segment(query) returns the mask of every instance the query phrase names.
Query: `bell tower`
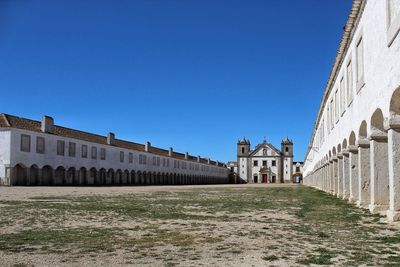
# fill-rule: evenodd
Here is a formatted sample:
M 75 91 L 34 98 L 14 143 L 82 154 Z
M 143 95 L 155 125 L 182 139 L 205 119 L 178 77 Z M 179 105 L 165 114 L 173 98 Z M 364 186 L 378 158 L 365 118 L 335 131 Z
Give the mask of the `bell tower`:
M 281 145 L 282 159 L 282 178 L 283 178 L 281 182 L 287 182 L 285 183 L 291 182 L 293 173 L 293 142 L 287 137 L 283 140 L 282 141 Z
M 237 147 L 237 156 L 240 157 L 247 157 L 249 155 L 250 151 L 250 141 L 243 138 L 243 140 L 238 140 Z

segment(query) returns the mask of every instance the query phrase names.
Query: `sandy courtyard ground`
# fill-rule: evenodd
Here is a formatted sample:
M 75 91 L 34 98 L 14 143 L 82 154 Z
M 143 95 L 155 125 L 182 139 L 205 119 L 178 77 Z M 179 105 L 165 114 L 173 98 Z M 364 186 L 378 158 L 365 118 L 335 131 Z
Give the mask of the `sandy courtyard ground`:
M 0 187 L 0 266 L 122 266 L 126 265 L 141 266 L 288 266 L 311 265 L 400 265 L 400 229 L 398 224 L 387 225 L 383 218 L 369 213 L 334 197 L 307 187 L 295 185 L 214 185 L 210 186 L 102 187 Z

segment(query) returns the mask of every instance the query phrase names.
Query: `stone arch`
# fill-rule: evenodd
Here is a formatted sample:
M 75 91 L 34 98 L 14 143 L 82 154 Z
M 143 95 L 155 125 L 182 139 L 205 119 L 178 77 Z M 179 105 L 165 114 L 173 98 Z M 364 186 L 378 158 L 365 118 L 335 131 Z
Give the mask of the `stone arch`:
M 368 134 L 367 128 L 367 124 L 365 120 L 363 121 L 362 122 L 359 129 L 359 134 L 360 138 L 367 138 Z
M 54 174 L 54 184 L 57 185 L 65 185 L 66 183 L 66 177 L 65 172 L 66 174 L 65 168 L 63 166 L 59 166 L 55 169 Z
M 128 170 L 124 170 L 122 174 L 121 184 L 123 185 L 127 185 L 129 182 L 129 172 Z
M 135 185 L 136 184 L 135 177 L 136 179 L 136 174 L 134 170 L 132 170 L 130 174 L 130 183 L 131 185 Z
M 87 169 L 85 167 L 81 167 L 79 171 L 79 176 L 80 184 L 82 185 L 86 185 L 88 184 L 87 173 Z
M 33 186 L 39 185 L 40 184 L 39 177 L 39 170 L 38 166 L 34 164 L 34 165 L 31 166 L 29 170 L 29 175 L 30 179 L 29 184 Z
M 145 170 L 142 174 L 142 185 L 147 185 L 148 184 L 148 180 L 147 182 L 148 178 L 148 175 L 146 171 Z
M 156 185 L 157 183 L 157 173 L 155 172 L 152 173 L 151 185 Z
M 53 168 L 51 166 L 47 165 L 42 168 L 42 185 L 48 186 L 53 184 Z
M 107 174 L 105 169 L 103 168 L 102 167 L 99 171 L 99 184 L 104 185 L 106 185 L 107 179 Z
M 90 176 L 89 174 L 90 180 L 90 184 L 97 184 L 98 176 L 97 169 L 93 167 L 92 167 L 89 172 Z
M 143 172 L 139 171 L 137 173 L 137 183 L 138 185 L 142 185 L 142 173 Z
M 354 146 L 355 146 L 356 142 L 356 136 L 354 132 L 355 131 L 352 131 L 349 137 L 349 145 Z
M 375 131 L 384 132 L 384 118 L 382 110 L 378 108 L 379 109 L 376 109 L 371 118 L 371 132 Z
M 337 153 L 341 153 L 342 151 L 342 147 L 340 143 L 337 147 Z
M 122 172 L 119 168 L 116 172 L 115 183 L 116 184 L 120 185 L 122 182 Z
M 333 157 L 332 156 L 332 153 L 330 149 L 329 154 L 329 158 Z
M 14 166 L 13 170 L 12 185 L 19 186 L 26 186 L 27 184 L 27 169 L 24 165 L 20 164 L 18 164 Z
M 392 95 L 390 102 L 389 111 L 391 116 L 396 116 L 400 115 L 400 87 L 396 89 Z
M 336 156 L 336 147 L 333 147 L 332 152 L 333 156 Z
M 75 185 L 79 183 L 78 178 L 77 180 L 76 169 L 74 167 L 70 167 L 67 171 L 66 178 L 68 186 L 69 185 Z
M 342 143 L 342 148 L 343 150 L 347 149 L 347 139 L 344 139 Z
M 115 183 L 115 173 L 113 169 L 111 167 L 109 170 L 108 168 L 107 175 L 107 179 L 106 184 L 114 185 Z

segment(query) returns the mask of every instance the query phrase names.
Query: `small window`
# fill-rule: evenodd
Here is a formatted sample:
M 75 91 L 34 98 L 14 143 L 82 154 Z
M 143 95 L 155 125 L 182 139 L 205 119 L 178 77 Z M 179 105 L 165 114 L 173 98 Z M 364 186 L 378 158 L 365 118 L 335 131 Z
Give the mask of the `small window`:
M 300 167 L 296 167 L 296 172 L 300 172 Z
M 156 166 L 157 164 L 156 158 L 157 157 L 153 156 L 153 166 Z
M 253 166 L 258 166 L 258 161 L 256 160 L 253 161 Z
M 100 151 L 100 156 L 101 160 L 105 160 L 106 158 L 106 149 L 105 148 L 101 148 Z
M 273 160 L 272 162 L 272 166 L 274 166 L 275 168 L 276 164 L 276 160 Z
M 124 162 L 124 152 L 122 151 L 120 151 L 120 162 Z
M 42 137 L 37 137 L 36 142 L 36 152 L 40 154 L 44 154 L 45 152 L 45 139 Z
M 26 152 L 30 152 L 30 147 L 31 139 L 29 135 L 22 134 L 21 137 L 21 142 L 20 147 L 21 151 Z
M 57 155 L 62 156 L 66 155 L 65 154 L 65 141 L 59 140 L 57 142 Z
M 87 158 L 88 150 L 88 149 L 87 145 L 82 145 L 81 153 L 81 157 L 83 158 Z
M 289 147 L 285 147 L 285 151 L 288 152 L 289 152 Z
M 352 63 L 350 60 L 347 66 L 347 100 L 347 104 L 349 105 L 352 103 L 353 99 L 353 78 L 352 67 Z
M 72 142 L 69 142 L 69 149 L 68 153 L 70 157 L 75 157 L 76 153 L 76 144 Z
M 129 153 L 128 156 L 129 163 L 133 163 L 133 153 Z
M 97 159 L 97 147 L 92 147 L 91 150 L 91 158 L 93 159 Z
M 160 157 L 157 157 L 157 166 L 160 166 L 161 165 L 160 160 L 161 160 Z
M 245 148 L 243 147 L 242 147 L 242 154 L 246 153 L 245 152 Z
M 264 161 L 262 162 L 263 166 L 267 166 L 267 161 L 266 160 L 262 160 Z
M 357 63 L 356 67 L 357 67 L 356 73 L 357 83 L 357 93 L 363 87 L 364 83 L 364 55 L 363 38 L 361 37 L 357 43 L 356 48 L 356 59 Z

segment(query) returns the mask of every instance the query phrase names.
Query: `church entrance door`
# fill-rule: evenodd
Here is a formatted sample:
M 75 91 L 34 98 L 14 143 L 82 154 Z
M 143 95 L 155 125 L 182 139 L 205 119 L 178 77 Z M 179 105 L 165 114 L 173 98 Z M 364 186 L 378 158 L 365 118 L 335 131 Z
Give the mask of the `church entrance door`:
M 272 179 L 272 183 L 276 183 L 276 176 L 273 176 Z
M 258 176 L 254 176 L 254 183 L 258 183 Z
M 262 177 L 262 183 L 268 183 L 268 175 L 267 174 L 263 174 Z

